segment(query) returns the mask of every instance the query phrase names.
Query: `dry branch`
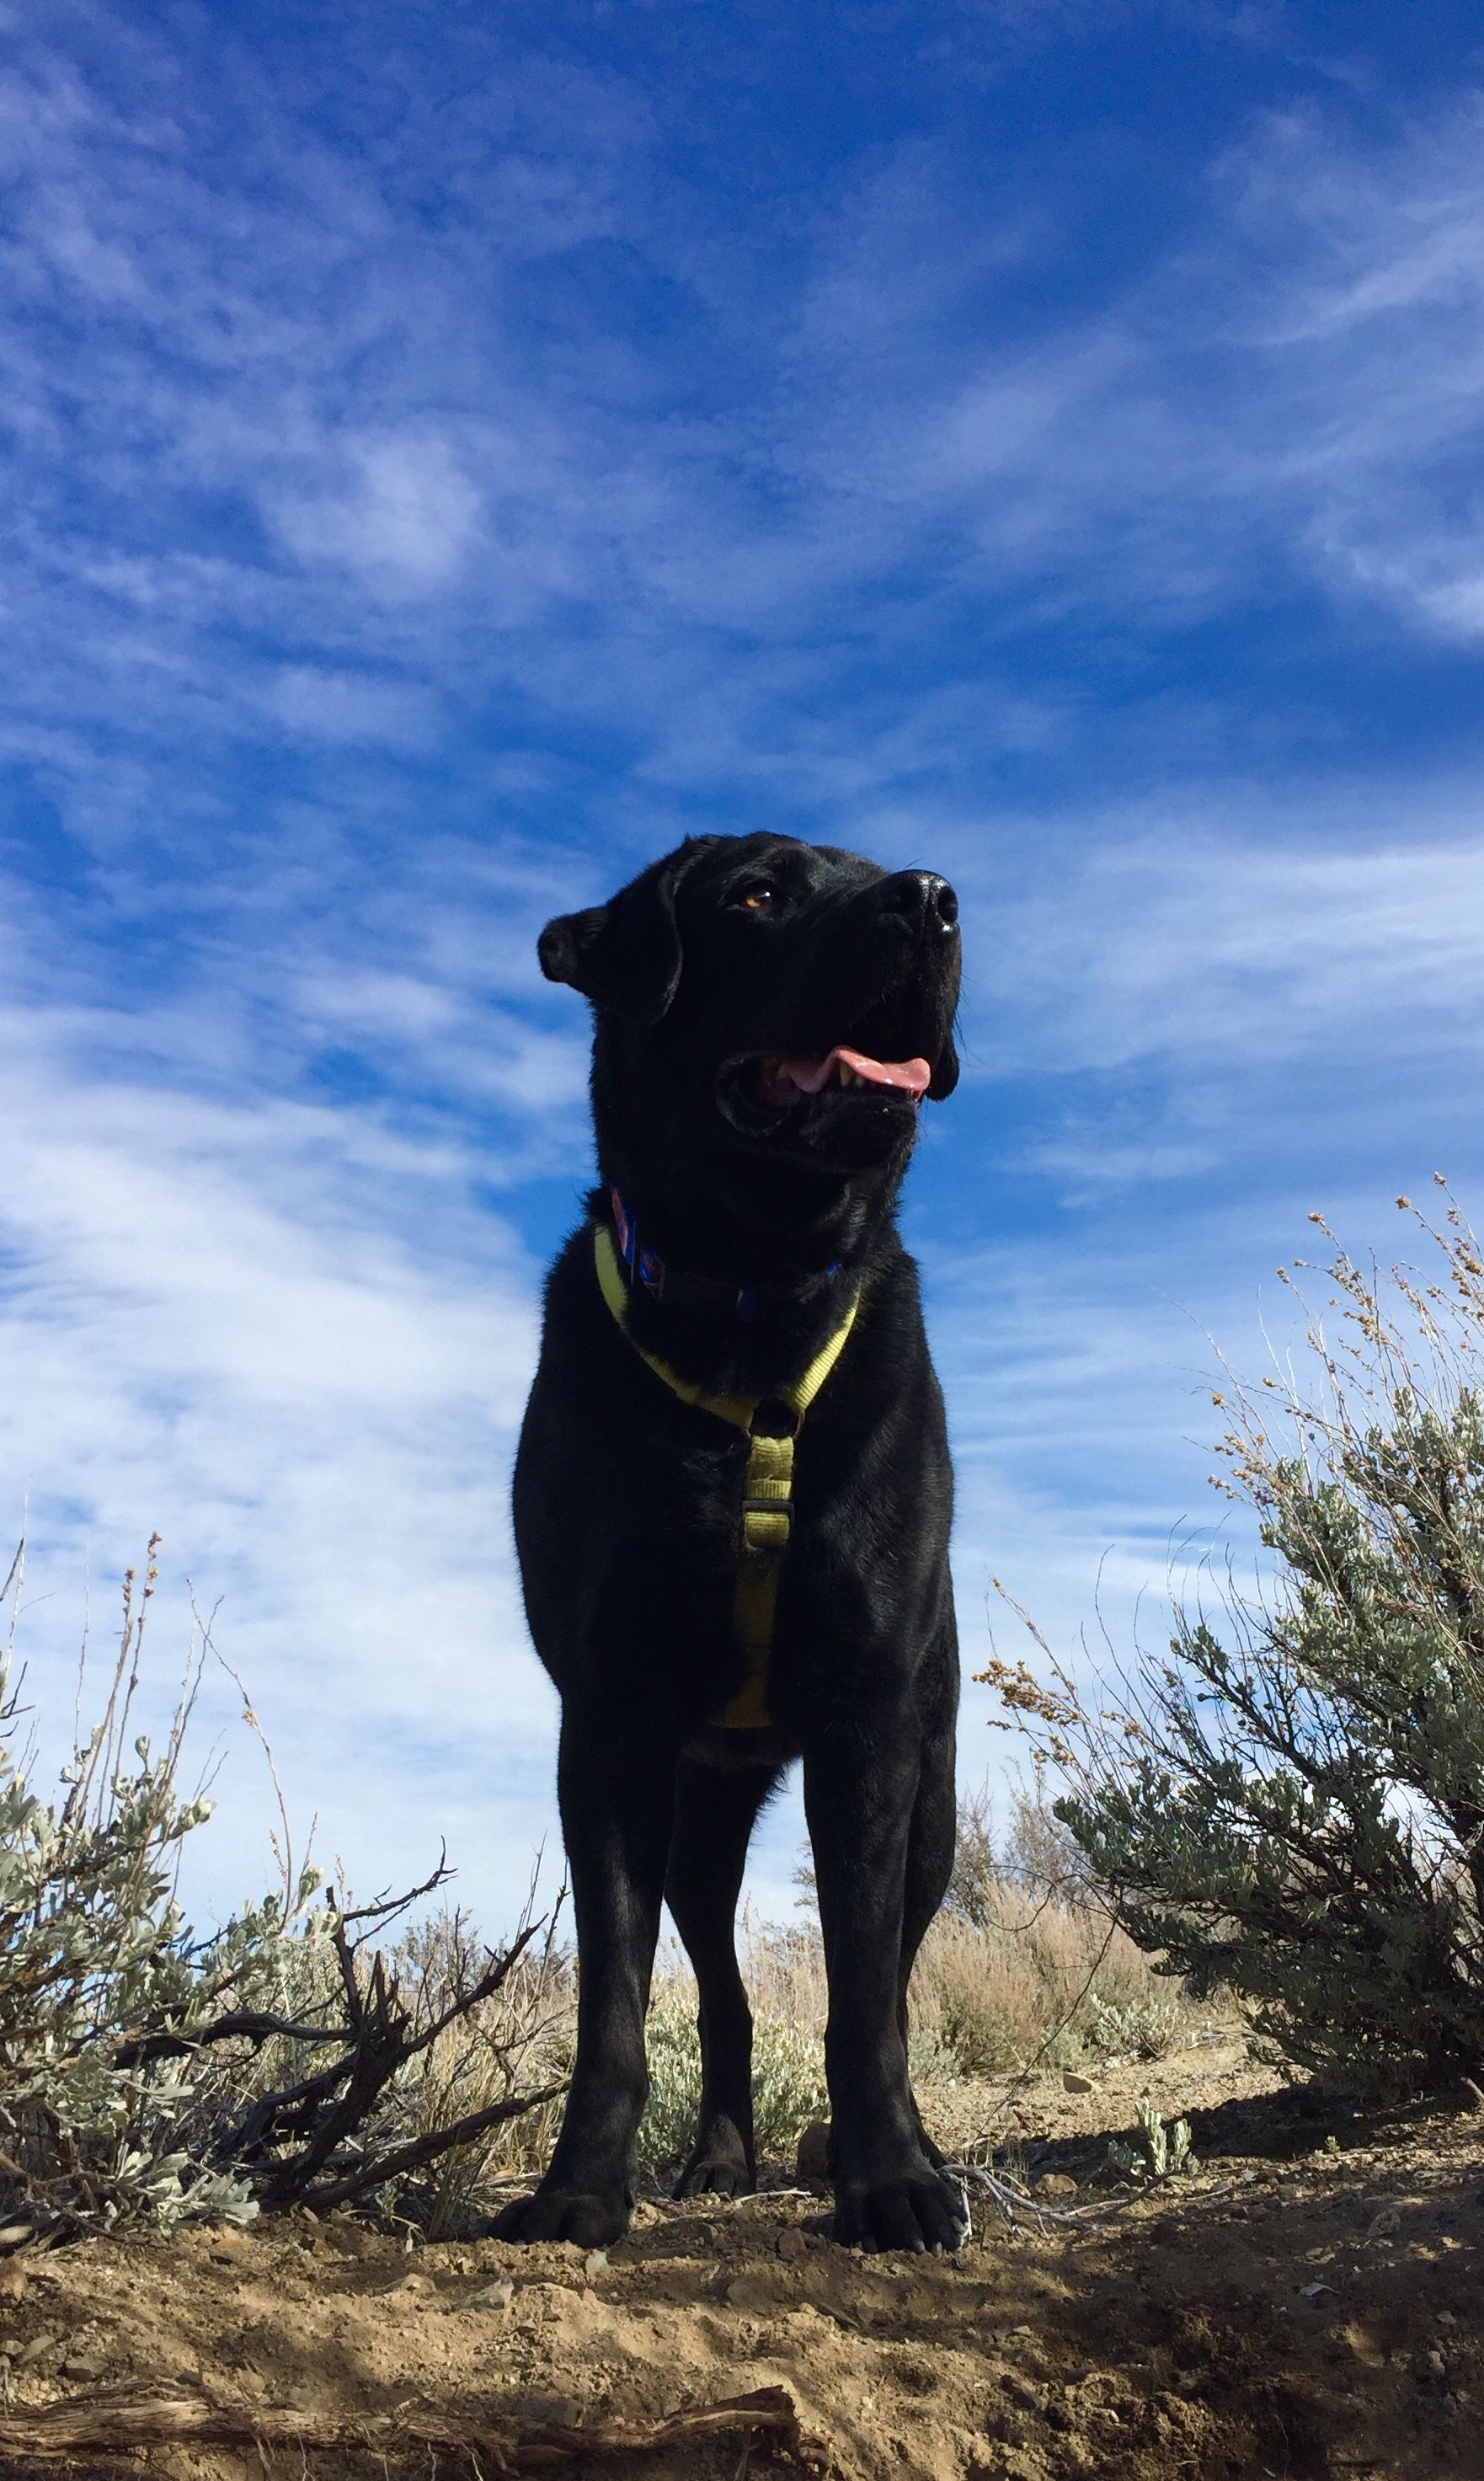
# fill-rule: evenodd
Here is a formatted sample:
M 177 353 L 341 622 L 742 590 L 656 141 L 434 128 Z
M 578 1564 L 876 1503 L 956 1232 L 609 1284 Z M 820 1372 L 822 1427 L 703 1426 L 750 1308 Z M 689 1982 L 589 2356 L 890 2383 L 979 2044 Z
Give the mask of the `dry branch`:
M 237 2010 L 227 2012 L 188 2035 L 171 2030 L 126 2042 L 111 2051 L 113 2065 L 121 2069 L 133 2069 L 165 2058 L 186 2057 L 221 2041 L 242 2039 L 261 2044 L 278 2038 L 307 2045 L 344 2042 L 343 2028 L 317 2026 L 265 2011 Z
M 467 2145 L 498 2125 L 540 2107 L 557 2098 L 565 2088 L 560 2082 L 535 2092 L 510 2097 L 368 2160 L 339 2180 L 301 2191 L 299 2202 L 318 2211 L 325 2209 L 428 2164 L 443 2153 Z
M 338 1915 L 331 1936 L 343 1992 L 345 2023 L 331 2029 L 342 2054 L 297 2085 L 261 2096 L 237 2128 L 223 2132 L 217 2146 L 221 2162 L 246 2174 L 264 2204 L 273 2208 L 298 2202 L 326 2207 L 387 2182 L 552 2100 L 560 2087 L 514 2096 L 400 2147 L 354 2151 L 382 2096 L 402 2070 L 444 2030 L 494 1997 L 544 1923 L 528 1920 L 500 1955 L 488 1954 L 478 1977 L 463 1978 L 449 2003 L 419 2026 L 379 1951 L 373 1952 L 364 1980 L 357 1961 L 360 1942 L 350 1935 L 348 1924 L 364 1921 L 376 1929 L 403 1909 L 409 1898 L 399 1896 Z M 218 2039 L 221 2020 L 195 2036 L 203 2044 Z M 441 1867 L 417 1894 L 438 1886 L 445 1871 Z M 276 2150 L 295 2139 L 299 2140 L 286 2155 Z M 265 2039 L 262 2030 L 249 2030 L 247 2038 Z
M 647 2453 L 713 2439 L 737 2438 L 822 2476 L 828 2467 L 820 2447 L 801 2434 L 794 2400 L 784 2389 L 768 2389 L 708 2405 L 683 2407 L 655 2421 L 608 2416 L 582 2425 L 532 2424 L 490 2416 L 455 2416 L 410 2406 L 357 2421 L 293 2408 L 256 2409 L 123 2388 L 73 2397 L 44 2408 L 0 2414 L 0 2468 L 24 2461 L 66 2460 L 85 2453 L 115 2454 L 173 2445 L 242 2447 L 263 2455 L 278 2444 L 305 2453 L 331 2449 L 380 2458 L 408 2449 L 456 2456 L 474 2473 L 509 2474 L 548 2469 L 576 2455 Z

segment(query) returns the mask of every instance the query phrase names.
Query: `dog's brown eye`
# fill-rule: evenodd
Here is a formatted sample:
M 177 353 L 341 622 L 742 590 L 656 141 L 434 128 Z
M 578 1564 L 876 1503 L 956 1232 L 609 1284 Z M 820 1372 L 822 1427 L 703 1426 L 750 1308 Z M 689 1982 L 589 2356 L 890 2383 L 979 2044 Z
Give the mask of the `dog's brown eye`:
M 765 909 L 775 901 L 775 891 L 769 883 L 760 883 L 749 888 L 742 893 L 738 901 L 743 908 L 754 911 Z

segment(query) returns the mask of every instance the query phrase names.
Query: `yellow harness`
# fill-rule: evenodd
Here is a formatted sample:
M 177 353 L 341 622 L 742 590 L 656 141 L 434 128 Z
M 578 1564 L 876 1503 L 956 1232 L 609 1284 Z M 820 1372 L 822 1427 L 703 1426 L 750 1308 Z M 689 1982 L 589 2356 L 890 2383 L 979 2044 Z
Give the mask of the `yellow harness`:
M 757 1397 L 714 1395 L 682 1378 L 664 1360 L 636 1344 L 628 1328 L 626 1281 L 611 1231 L 599 1225 L 594 1240 L 597 1280 L 610 1312 L 638 1355 L 676 1397 L 737 1427 L 748 1440 L 733 1626 L 747 1665 L 742 1686 L 716 1720 L 727 1728 L 755 1729 L 768 1724 L 768 1686 L 780 1571 L 792 1531 L 794 1437 L 756 1434 L 751 1426 L 763 1403 L 782 1403 L 794 1413 L 796 1426 L 836 1365 L 855 1320 L 857 1301 L 852 1298 L 841 1322 L 797 1379 Z

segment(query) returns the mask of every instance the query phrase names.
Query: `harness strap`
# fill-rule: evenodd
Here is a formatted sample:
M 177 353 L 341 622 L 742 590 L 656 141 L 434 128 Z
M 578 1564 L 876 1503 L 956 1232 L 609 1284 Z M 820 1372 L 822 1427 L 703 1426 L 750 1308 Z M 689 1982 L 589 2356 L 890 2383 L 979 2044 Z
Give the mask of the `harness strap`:
M 740 1429 L 749 1442 L 743 1485 L 733 1629 L 746 1662 L 743 1683 L 716 1721 L 728 1728 L 754 1729 L 768 1724 L 768 1686 L 781 1565 L 792 1534 L 794 1446 L 804 1416 L 837 1363 L 853 1325 L 858 1302 L 852 1298 L 840 1323 L 796 1379 L 761 1397 L 715 1395 L 681 1377 L 668 1364 L 635 1342 L 628 1325 L 628 1292 L 612 1232 L 604 1225 L 594 1229 L 594 1257 L 598 1284 L 609 1310 L 639 1357 L 676 1397 Z M 758 1429 L 753 1425 L 766 1407 L 770 1416 L 776 1407 L 793 1415 L 793 1430 Z

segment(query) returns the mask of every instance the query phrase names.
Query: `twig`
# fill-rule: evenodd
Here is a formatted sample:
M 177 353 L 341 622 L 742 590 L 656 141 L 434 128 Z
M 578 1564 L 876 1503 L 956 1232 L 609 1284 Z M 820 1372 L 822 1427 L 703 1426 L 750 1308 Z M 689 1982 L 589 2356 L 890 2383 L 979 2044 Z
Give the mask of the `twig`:
M 386 1892 L 363 1906 L 346 1909 L 336 1906 L 337 1917 L 342 1926 L 367 1920 L 377 1927 L 383 1927 L 423 1896 L 436 1891 L 454 1872 L 449 1869 L 446 1857 L 447 1847 L 445 1843 L 440 1846 L 440 1861 L 427 1880 L 393 1899 Z M 357 1946 L 362 1943 L 356 1941 L 351 1945 Z
M 966 2189 L 970 2186 L 990 2199 L 1010 2228 L 1017 2228 L 1021 2213 L 1028 2214 L 1038 2220 L 1068 2225 L 1087 2221 L 1098 2209 L 1094 2205 L 1061 2209 L 1043 2205 L 1032 2195 L 982 2166 L 958 2162 L 945 2163 L 943 2172 Z
M 295 2190 L 299 2202 L 320 2211 L 436 2159 L 441 2153 L 469 2143 L 489 2128 L 545 2104 L 566 2089 L 562 2081 L 537 2092 L 508 2098 L 439 2129 L 435 2129 L 380 2156 L 370 2156 L 356 2170 L 319 2187 Z
M 142 2066 L 160 2058 L 186 2056 L 223 2040 L 238 2038 L 261 2042 L 279 2037 L 305 2044 L 344 2042 L 344 2027 L 317 2027 L 269 2013 L 232 2010 L 193 2034 L 160 2032 L 123 2045 L 113 2052 L 113 2064 L 125 2069 Z
M 222 1655 L 211 1632 L 216 1610 L 203 1619 L 195 1606 L 194 1582 L 187 1579 L 191 1609 L 203 1650 L 209 1652 L 236 1687 L 242 1701 L 243 1718 L 257 1739 L 266 1762 L 278 1811 L 282 1840 L 280 1861 L 284 1891 L 282 1921 L 286 1924 L 294 1918 L 300 1901 L 299 1883 L 307 1865 L 314 1839 L 314 1821 L 310 1827 L 304 1862 L 298 1873 L 294 1867 L 292 1828 L 283 1788 L 270 1742 L 240 1674 Z

